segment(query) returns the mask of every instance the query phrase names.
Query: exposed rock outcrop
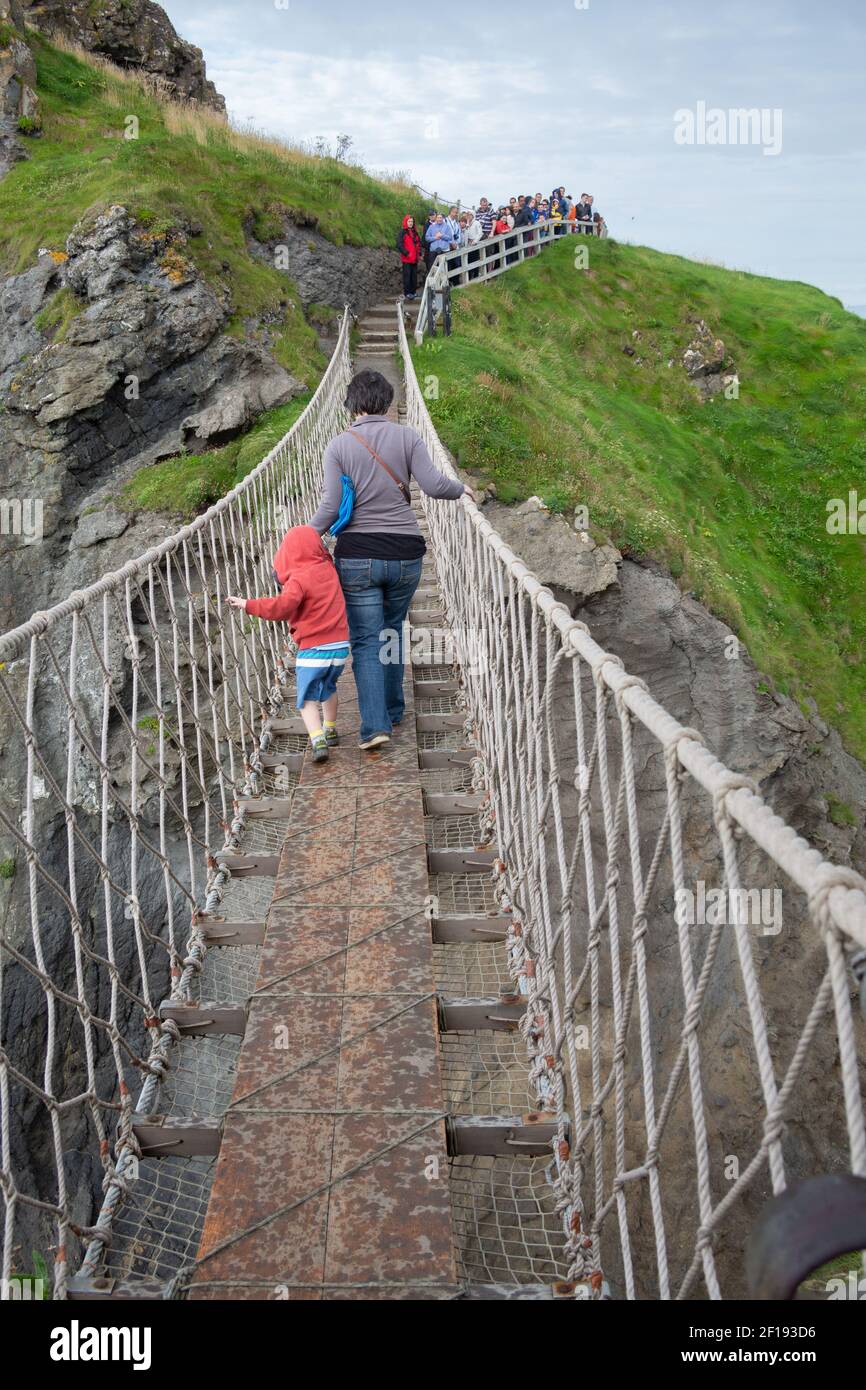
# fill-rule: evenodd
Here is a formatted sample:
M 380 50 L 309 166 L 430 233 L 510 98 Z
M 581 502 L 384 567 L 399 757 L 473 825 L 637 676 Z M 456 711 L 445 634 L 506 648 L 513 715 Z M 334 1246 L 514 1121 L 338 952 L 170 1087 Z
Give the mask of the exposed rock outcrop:
M 352 312 L 357 316 L 370 306 L 396 295 L 399 285 L 400 260 L 397 251 L 388 248 L 338 246 L 328 240 L 312 226 L 298 226 L 287 212 L 282 217 L 283 227 L 279 236 L 262 243 L 255 240 L 250 232 L 249 244 L 251 252 L 287 273 L 304 305 L 313 303 L 326 304 L 340 311 L 348 303 Z
M 64 573 L 64 592 L 89 582 L 106 569 L 106 557 L 79 538 L 71 550 L 68 543 L 77 517 L 103 483 L 115 488 L 126 464 L 139 464 L 182 451 L 187 443 L 220 442 L 248 426 L 264 410 L 284 402 L 306 389 L 256 344 L 223 333 L 231 307 L 206 284 L 184 252 L 187 237 L 183 229 L 157 237 L 139 227 L 123 207 L 115 206 L 76 226 L 62 251 L 45 251 L 28 271 L 0 283 L 0 312 L 7 326 L 0 348 L 0 432 L 7 495 L 43 499 L 44 541 L 40 547 L 11 546 L 9 563 L 16 581 L 0 597 L 0 626 L 7 628 L 58 597 L 59 574 Z M 50 311 L 60 293 L 67 299 L 66 329 L 53 338 Z
M 715 336 L 702 318 L 694 321 L 693 337 L 683 355 L 683 365 L 690 380 L 704 400 L 718 394 L 738 381 L 736 370 L 723 340 Z
M 23 0 L 0 0 L 0 23 L 8 23 L 22 34 L 24 30 L 24 5 Z
M 23 139 L 39 133 L 41 122 L 36 86 L 36 67 L 32 52 L 25 41 L 22 9 L 17 0 L 0 0 L 0 179 L 20 159 L 26 157 Z
M 486 504 L 485 515 L 520 558 L 553 589 L 584 598 L 588 598 L 606 589 L 617 580 L 617 567 L 623 561 L 620 553 L 610 543 L 596 541 L 588 530 L 574 530 L 561 514 L 549 510 L 539 498 L 533 497 L 514 508 L 493 501 Z
M 179 97 L 197 101 L 221 112 L 225 112 L 225 101 L 207 77 L 201 50 L 180 37 L 163 9 L 150 0 L 42 0 L 23 0 L 20 6 L 27 23 L 50 35 L 60 35 L 110 59 L 121 67 L 131 67 L 165 80 L 171 91 Z

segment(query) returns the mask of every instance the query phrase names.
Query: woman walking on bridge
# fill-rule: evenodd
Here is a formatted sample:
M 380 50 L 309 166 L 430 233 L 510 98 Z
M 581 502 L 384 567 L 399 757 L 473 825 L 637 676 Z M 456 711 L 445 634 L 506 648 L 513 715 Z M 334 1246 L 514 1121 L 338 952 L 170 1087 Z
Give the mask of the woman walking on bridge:
M 404 714 L 403 676 L 405 655 L 403 625 L 420 578 L 425 545 L 409 496 L 412 478 L 427 496 L 455 500 L 463 495 L 474 496 L 471 489 L 437 470 L 421 438 L 413 429 L 386 418 L 394 396 L 393 386 L 379 372 L 364 370 L 349 383 L 345 404 L 354 418 L 351 427 L 330 442 L 325 451 L 322 501 L 308 524 L 323 534 L 337 521 L 343 493 L 342 477 L 350 478 L 354 488 L 354 503 L 348 524 L 340 531 L 334 555 L 348 615 L 353 667 L 361 714 L 360 747 L 368 750 L 388 742 L 394 726 L 399 724 Z

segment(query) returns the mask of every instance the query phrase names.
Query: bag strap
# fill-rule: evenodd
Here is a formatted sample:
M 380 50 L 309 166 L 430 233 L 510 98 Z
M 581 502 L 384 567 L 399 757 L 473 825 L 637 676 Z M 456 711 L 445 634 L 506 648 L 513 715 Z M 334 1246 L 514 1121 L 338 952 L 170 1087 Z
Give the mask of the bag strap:
M 401 492 L 406 503 L 411 506 L 411 496 L 409 490 L 406 486 L 390 467 L 378 454 L 368 442 L 359 434 L 355 433 L 350 436 L 356 438 L 368 451 L 397 485 Z

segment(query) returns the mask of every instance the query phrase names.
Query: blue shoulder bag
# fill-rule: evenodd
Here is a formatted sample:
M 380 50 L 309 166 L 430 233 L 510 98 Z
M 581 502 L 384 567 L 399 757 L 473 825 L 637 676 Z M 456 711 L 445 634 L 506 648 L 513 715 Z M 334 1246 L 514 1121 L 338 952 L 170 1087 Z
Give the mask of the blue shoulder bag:
M 329 533 L 334 536 L 338 535 L 348 524 L 351 519 L 355 500 L 355 491 L 352 479 L 344 473 L 341 477 L 342 494 L 338 514 L 336 519 L 329 529 Z

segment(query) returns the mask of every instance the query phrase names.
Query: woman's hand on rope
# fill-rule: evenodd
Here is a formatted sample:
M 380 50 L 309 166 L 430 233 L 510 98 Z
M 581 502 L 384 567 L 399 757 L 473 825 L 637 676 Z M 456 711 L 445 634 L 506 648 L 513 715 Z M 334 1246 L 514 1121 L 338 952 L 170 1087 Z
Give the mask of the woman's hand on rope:
M 247 600 L 241 597 L 231 595 L 227 595 L 224 601 L 225 603 L 234 608 L 245 609 Z

